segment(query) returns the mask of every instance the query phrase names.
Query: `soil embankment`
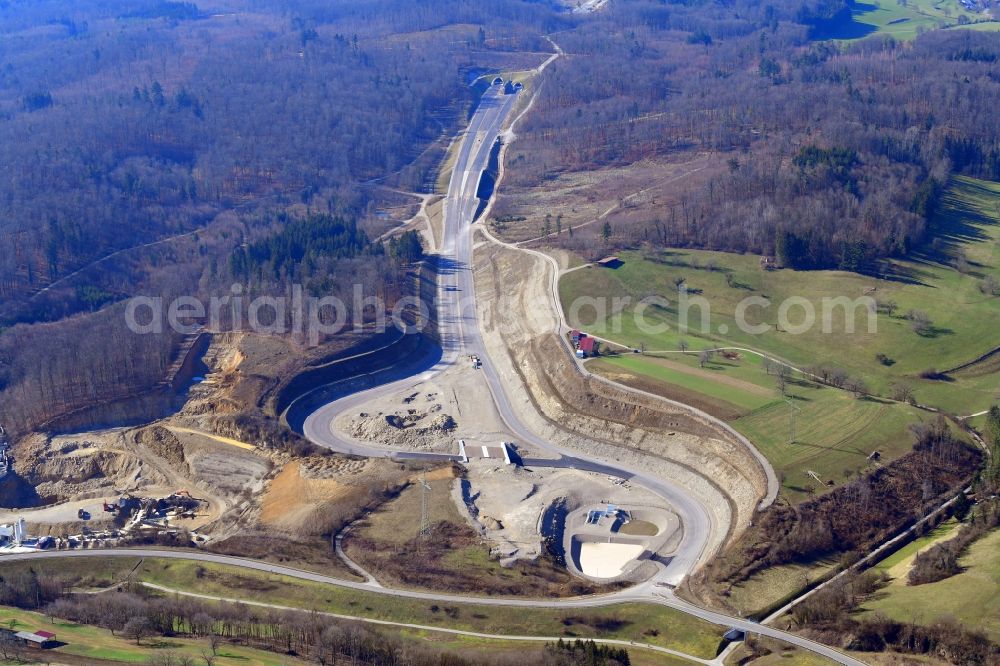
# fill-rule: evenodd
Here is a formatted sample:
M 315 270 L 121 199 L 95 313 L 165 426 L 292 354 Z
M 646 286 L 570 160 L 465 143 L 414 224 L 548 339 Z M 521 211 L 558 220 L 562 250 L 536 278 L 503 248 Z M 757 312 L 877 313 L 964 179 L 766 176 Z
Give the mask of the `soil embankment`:
M 136 425 L 149 422 L 165 416 L 179 408 L 183 403 L 183 397 L 165 384 L 144 392 L 124 398 L 97 402 L 64 414 L 40 426 L 37 430 L 53 433 L 69 433 L 105 427 Z
M 485 340 L 502 379 L 509 385 L 511 394 L 525 396 L 514 404 L 524 420 L 538 433 L 563 446 L 587 450 L 604 458 L 641 464 L 685 487 L 711 514 L 714 529 L 703 562 L 748 525 L 760 499 L 767 493 L 767 479 L 758 459 L 728 432 L 693 412 L 583 375 L 554 332 L 558 321 L 548 290 L 550 266 L 538 257 L 493 245 L 477 250 L 476 263 L 480 316 Z
M 436 342 L 420 333 L 409 335 L 402 335 L 397 342 L 368 353 L 343 359 L 303 373 L 294 378 L 294 384 L 283 392 L 276 402 L 277 405 L 287 405 L 279 413 L 284 422 L 296 432 L 301 434 L 305 419 L 319 407 L 347 395 L 382 383 L 382 377 L 404 377 L 431 367 L 440 356 L 440 348 Z
M 402 314 L 402 324 L 407 327 L 406 332 L 390 324 L 387 330 L 372 337 L 356 347 L 352 347 L 307 368 L 281 384 L 267 399 L 265 414 L 279 418 L 297 433 L 301 434 L 305 418 L 317 408 L 351 393 L 377 385 L 388 377 L 396 378 L 408 376 L 429 368 L 440 358 L 441 352 L 436 314 L 437 268 L 434 261 L 429 260 L 421 263 L 413 275 L 413 291 L 423 305 L 421 313 L 411 307 Z

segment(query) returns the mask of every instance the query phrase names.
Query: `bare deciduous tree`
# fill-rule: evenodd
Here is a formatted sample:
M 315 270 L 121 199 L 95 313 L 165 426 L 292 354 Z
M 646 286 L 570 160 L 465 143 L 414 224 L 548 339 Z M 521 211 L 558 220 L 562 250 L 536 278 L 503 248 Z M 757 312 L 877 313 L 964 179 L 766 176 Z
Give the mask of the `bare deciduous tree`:
M 776 386 L 782 396 L 787 395 L 787 390 L 788 384 L 791 374 L 791 369 L 786 364 L 778 364 L 776 374 Z
M 906 317 L 910 324 L 911 330 L 922 336 L 928 335 L 933 329 L 933 323 L 928 314 L 923 310 L 912 309 L 907 312 Z
M 126 622 L 122 630 L 123 635 L 134 640 L 138 646 L 142 639 L 150 635 L 151 631 L 149 620 L 144 616 L 134 616 Z
M 895 400 L 912 404 L 915 402 L 915 399 L 912 387 L 908 383 L 902 382 L 897 382 L 891 385 L 891 397 Z

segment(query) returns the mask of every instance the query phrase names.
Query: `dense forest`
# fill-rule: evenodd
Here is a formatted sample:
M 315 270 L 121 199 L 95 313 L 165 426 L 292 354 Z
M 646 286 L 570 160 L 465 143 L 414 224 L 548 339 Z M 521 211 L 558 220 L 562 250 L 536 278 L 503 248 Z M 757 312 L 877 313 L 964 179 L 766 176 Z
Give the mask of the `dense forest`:
M 423 252 L 416 234 L 386 238 L 384 233 L 406 216 L 391 218 L 385 211 L 418 207 L 475 99 L 477 75 L 536 67 L 558 44 L 566 54 L 546 70 L 533 111 L 524 118 L 506 183 L 515 187 L 540 187 L 559 174 L 703 155 L 721 156 L 714 167 L 675 186 L 665 202 L 607 220 L 604 232 L 610 243 L 701 247 L 774 255 L 783 266 L 879 271 L 881 259 L 920 250 L 933 233 L 929 221 L 952 173 L 1000 179 L 1000 129 L 993 112 L 1000 105 L 999 44 L 994 35 L 961 30 L 931 32 L 905 43 L 879 37 L 846 44 L 817 40 L 827 23 L 842 19 L 852 3 L 839 0 L 705 1 L 624 0 L 579 17 L 546 0 L 354 0 L 350 2 L 225 0 L 209 5 L 161 0 L 83 2 L 0 0 L 0 423 L 23 432 L 88 403 L 132 397 L 162 383 L 184 340 L 173 333 L 129 341 L 121 312 L 131 295 L 211 297 L 239 283 L 247 294 L 287 294 L 294 281 L 313 294 L 345 295 L 359 282 L 390 305 L 407 290 L 407 269 Z M 593 240 L 581 234 L 560 242 L 581 246 Z M 510 204 L 501 192 L 497 216 Z
M 510 175 L 513 185 L 534 186 L 560 173 L 705 153 L 722 154 L 727 165 L 679 187 L 670 200 L 617 228 L 615 242 L 699 247 L 776 255 L 788 266 L 875 271 L 878 259 L 908 253 L 929 239 L 928 223 L 942 187 L 953 173 L 1000 180 L 1000 129 L 993 111 L 1000 100 L 1000 43 L 993 34 L 961 30 L 930 32 L 907 44 L 878 36 L 848 45 L 812 40 L 813 27 L 847 7 L 793 2 L 684 3 L 636 1 L 611 4 L 592 21 L 556 37 L 569 56 L 554 62 L 534 110 L 522 126 Z
M 124 303 L 134 295 L 207 298 L 242 283 L 247 295 L 285 293 L 298 280 L 314 293 L 345 294 L 356 281 L 391 305 L 406 289 L 404 269 L 422 253 L 415 235 L 375 243 L 391 224 L 379 211 L 419 201 L 408 193 L 429 191 L 449 140 L 459 129 L 476 94 L 469 84 L 482 72 L 536 65 L 548 45 L 539 35 L 559 27 L 561 19 L 542 3 L 500 0 L 485 3 L 364 0 L 347 3 L 227 0 L 209 5 L 161 0 L 82 2 L 8 0 L 0 3 L 0 318 L 0 423 L 20 433 L 89 403 L 134 397 L 163 382 L 183 340 L 175 334 L 135 337 L 125 328 Z

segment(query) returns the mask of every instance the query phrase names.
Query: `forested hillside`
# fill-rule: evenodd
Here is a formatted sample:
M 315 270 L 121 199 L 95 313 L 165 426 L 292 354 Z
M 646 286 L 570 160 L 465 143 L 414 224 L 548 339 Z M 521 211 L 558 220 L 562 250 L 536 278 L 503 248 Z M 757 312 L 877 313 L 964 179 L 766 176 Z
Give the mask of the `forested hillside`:
M 559 174 L 663 158 L 676 160 L 704 153 L 720 155 L 725 166 L 672 189 L 670 199 L 610 226 L 618 244 L 646 241 L 665 247 L 687 246 L 778 255 L 784 264 L 801 268 L 836 267 L 876 272 L 878 258 L 907 253 L 928 239 L 927 225 L 942 187 L 952 173 L 1000 180 L 1000 128 L 994 113 L 1000 100 L 999 41 L 994 34 L 960 30 L 930 32 L 907 44 L 877 37 L 849 45 L 811 39 L 814 24 L 845 9 L 837 6 L 808 6 L 798 2 L 666 3 L 638 0 L 611 4 L 592 21 L 556 37 L 569 56 L 554 63 L 534 111 L 521 129 L 511 184 L 532 187 Z
M 414 235 L 385 246 L 371 242 L 404 217 L 385 212 L 419 205 L 414 193 L 429 192 L 449 141 L 461 127 L 476 94 L 469 84 L 483 73 L 533 68 L 551 53 L 550 35 L 565 52 L 539 80 L 539 97 L 520 127 L 505 188 L 537 189 L 565 174 L 705 157 L 696 179 L 673 179 L 666 195 L 638 206 L 621 190 L 618 209 L 587 233 L 560 237 L 561 244 L 603 252 L 610 245 L 692 246 L 773 255 L 786 266 L 878 272 L 880 259 L 925 247 L 938 198 L 951 174 L 1000 179 L 998 43 L 994 35 L 961 30 L 935 31 L 906 44 L 879 37 L 848 44 L 816 40 L 823 26 L 850 14 L 852 3 L 829 0 L 713 3 L 622 0 L 592 14 L 571 16 L 549 2 L 526 0 L 356 0 L 352 2 L 225 0 L 211 5 L 163 0 L 81 2 L 3 0 L 0 8 L 0 422 L 35 426 L 88 401 L 130 397 L 155 385 L 177 356 L 177 335 L 125 342 L 121 310 L 132 295 L 209 297 L 240 282 L 249 294 L 285 294 L 294 280 L 314 293 L 344 294 L 356 280 L 391 301 L 405 292 L 405 269 L 422 252 Z M 103 331 L 93 348 L 77 346 L 85 331 Z M 501 193 L 498 217 L 517 207 Z
M 284 293 L 297 278 L 326 293 L 351 292 L 347 285 L 357 280 L 391 300 L 403 292 L 403 270 L 415 251 L 388 251 L 370 241 L 386 230 L 379 209 L 417 202 L 405 193 L 426 191 L 475 94 L 469 85 L 479 72 L 537 64 L 544 33 L 558 20 L 545 6 L 527 2 L 471 2 L 363 1 L 347 3 L 227 0 L 209 5 L 165 1 L 29 2 L 0 1 L 0 331 L 0 423 L 21 432 L 88 402 L 131 397 L 161 382 L 177 351 L 177 335 L 135 337 L 125 329 L 122 302 L 132 295 L 209 297 L 242 282 L 249 293 Z M 333 220 L 350 230 L 351 242 L 341 243 L 335 225 L 312 223 Z M 303 241 L 313 250 L 299 253 Z

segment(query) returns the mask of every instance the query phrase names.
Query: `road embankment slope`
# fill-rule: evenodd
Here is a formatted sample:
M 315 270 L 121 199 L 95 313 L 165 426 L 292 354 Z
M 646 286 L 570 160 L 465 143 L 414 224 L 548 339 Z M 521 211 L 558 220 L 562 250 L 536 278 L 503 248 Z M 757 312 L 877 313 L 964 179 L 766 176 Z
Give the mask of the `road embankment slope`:
M 710 513 L 712 526 L 687 525 L 687 529 L 710 528 L 699 565 L 720 549 L 732 535 L 746 526 L 768 489 L 768 480 L 759 462 L 743 444 L 734 440 L 730 433 L 690 411 L 596 380 L 581 373 L 555 333 L 559 319 L 547 290 L 546 272 L 552 268 L 539 257 L 490 243 L 479 247 L 476 254 L 477 299 L 484 341 L 521 419 L 535 432 L 561 446 L 603 459 L 645 469 L 687 490 Z

